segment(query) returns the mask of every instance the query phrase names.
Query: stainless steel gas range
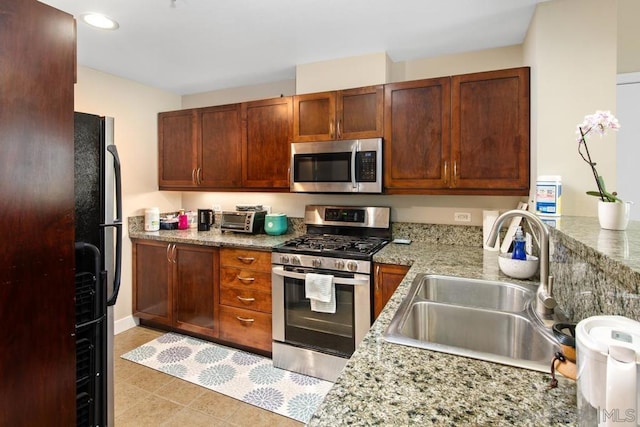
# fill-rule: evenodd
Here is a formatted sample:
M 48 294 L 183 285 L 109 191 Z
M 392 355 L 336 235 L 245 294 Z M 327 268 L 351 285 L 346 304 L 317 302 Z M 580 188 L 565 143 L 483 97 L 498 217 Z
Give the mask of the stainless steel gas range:
M 335 380 L 371 325 L 372 289 L 372 256 L 391 239 L 389 207 L 328 206 L 308 205 L 305 209 L 305 222 L 308 234 L 288 241 L 274 248 L 272 256 L 273 346 L 272 352 L 274 366 L 331 381 Z

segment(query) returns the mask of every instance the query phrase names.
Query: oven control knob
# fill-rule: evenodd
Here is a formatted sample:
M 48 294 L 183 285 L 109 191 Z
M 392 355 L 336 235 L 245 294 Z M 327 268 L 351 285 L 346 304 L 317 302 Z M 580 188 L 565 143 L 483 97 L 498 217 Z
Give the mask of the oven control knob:
M 317 258 L 312 260 L 312 266 L 316 268 L 317 268 L 321 267 L 322 263 L 321 259 L 319 258 Z
M 297 256 L 293 256 L 291 260 L 291 263 L 294 265 L 301 265 L 301 261 L 299 257 Z
M 290 261 L 290 259 L 288 255 L 281 255 L 280 260 L 280 262 L 284 264 L 288 264 Z
M 345 268 L 345 264 L 344 260 L 336 260 L 334 265 L 336 269 L 341 270 L 343 270 Z
M 349 261 L 346 266 L 349 271 L 356 271 L 358 270 L 358 266 L 357 262 L 353 261 Z

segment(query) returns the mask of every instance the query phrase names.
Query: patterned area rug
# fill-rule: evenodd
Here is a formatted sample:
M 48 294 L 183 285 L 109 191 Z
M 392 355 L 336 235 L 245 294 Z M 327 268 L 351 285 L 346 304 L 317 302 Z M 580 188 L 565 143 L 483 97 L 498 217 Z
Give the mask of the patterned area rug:
M 163 372 L 256 406 L 302 422 L 307 423 L 334 383 L 272 367 L 271 359 L 190 337 L 174 333 L 168 333 L 121 356 L 123 358 Z

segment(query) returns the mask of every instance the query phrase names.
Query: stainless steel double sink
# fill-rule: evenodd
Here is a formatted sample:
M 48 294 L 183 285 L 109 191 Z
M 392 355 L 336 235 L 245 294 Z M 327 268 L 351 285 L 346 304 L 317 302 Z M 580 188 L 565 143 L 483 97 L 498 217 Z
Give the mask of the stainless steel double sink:
M 511 283 L 464 278 L 449 276 L 419 274 L 414 280 L 407 295 L 400 305 L 383 337 L 389 342 L 545 372 L 549 372 L 551 359 L 559 347 L 555 338 L 536 317 L 532 304 L 536 289 Z

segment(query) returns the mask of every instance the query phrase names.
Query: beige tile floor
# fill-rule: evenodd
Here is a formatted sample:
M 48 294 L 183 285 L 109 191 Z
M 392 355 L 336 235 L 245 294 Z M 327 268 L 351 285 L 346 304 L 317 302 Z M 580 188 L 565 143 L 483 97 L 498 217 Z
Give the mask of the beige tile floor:
M 258 427 L 264 426 L 295 427 L 304 425 L 296 421 L 256 407 L 180 379 L 123 359 L 121 355 L 165 333 L 143 327 L 136 327 L 116 335 L 114 344 L 115 360 L 115 427 L 171 426 L 196 427 L 200 426 L 231 427 L 245 426 Z

